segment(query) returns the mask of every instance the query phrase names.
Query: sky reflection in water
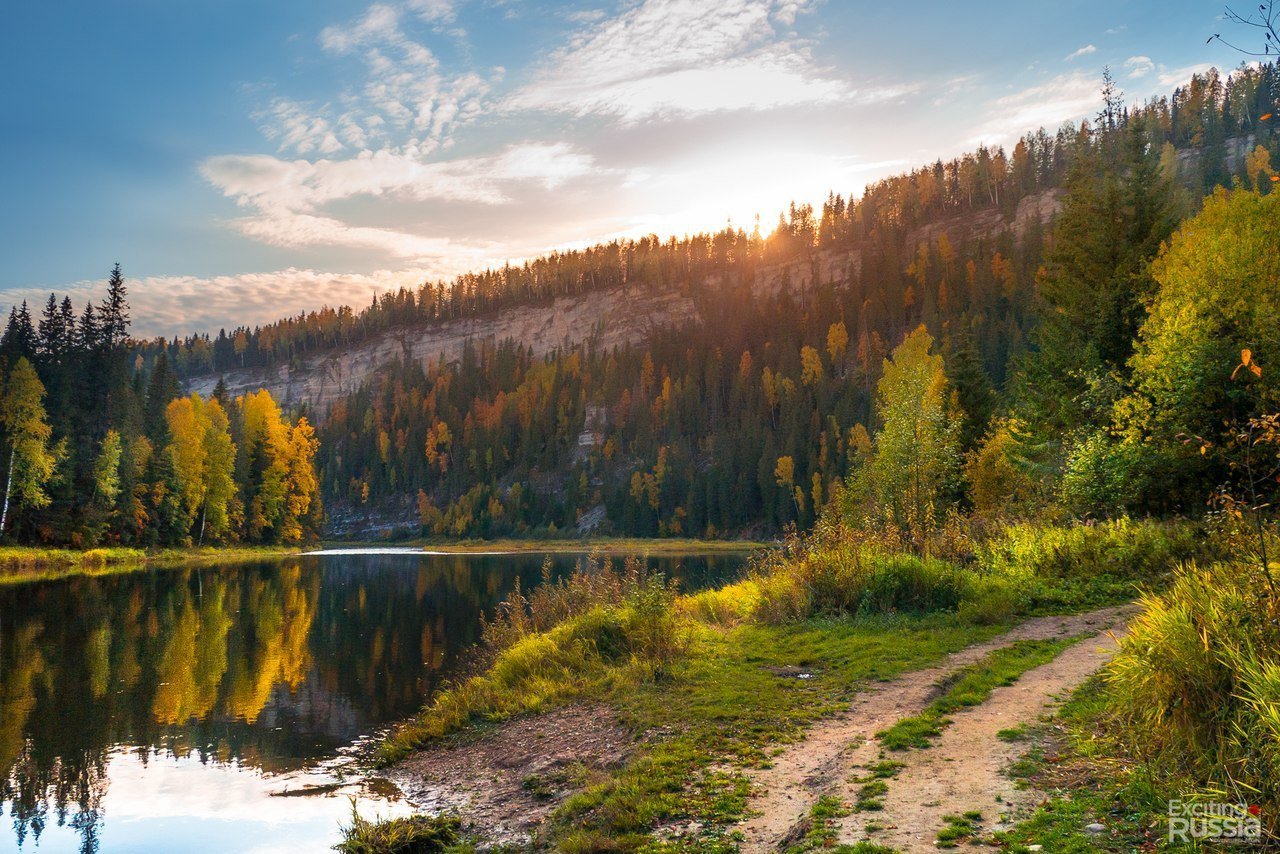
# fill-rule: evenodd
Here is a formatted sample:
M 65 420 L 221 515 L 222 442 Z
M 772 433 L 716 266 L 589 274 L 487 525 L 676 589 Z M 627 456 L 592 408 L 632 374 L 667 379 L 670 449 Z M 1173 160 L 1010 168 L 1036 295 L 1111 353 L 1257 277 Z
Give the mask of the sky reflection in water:
M 316 851 L 332 844 L 356 794 L 363 814 L 402 814 L 408 807 L 367 788 L 351 766 L 352 745 L 415 711 L 478 636 L 479 616 L 509 592 L 517 578 L 526 588 L 539 581 L 543 556 L 366 553 L 298 557 L 235 567 L 156 571 L 0 587 L 0 822 L 0 851 Z M 694 588 L 731 575 L 743 565 L 741 555 L 654 559 Z M 281 791 L 341 783 L 319 795 L 278 797 Z M 573 567 L 574 555 L 554 557 L 557 573 Z

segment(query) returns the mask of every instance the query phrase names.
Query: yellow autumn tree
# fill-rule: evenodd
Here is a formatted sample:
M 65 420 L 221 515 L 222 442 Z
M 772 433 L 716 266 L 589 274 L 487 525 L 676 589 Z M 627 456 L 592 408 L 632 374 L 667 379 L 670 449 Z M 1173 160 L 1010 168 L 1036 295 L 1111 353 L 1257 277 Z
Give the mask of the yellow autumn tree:
M 301 542 L 305 536 L 304 524 L 317 498 L 319 487 L 313 460 L 320 446 L 312 428 L 304 416 L 290 429 L 286 451 L 286 495 L 281 530 L 281 539 L 288 543 Z
M 170 442 L 165 449 L 173 471 L 175 489 L 182 511 L 185 530 L 189 532 L 196 527 L 196 540 L 202 543 L 206 535 L 212 538 L 220 538 L 228 531 L 235 488 L 234 477 L 235 447 L 230 435 L 229 419 L 217 399 L 205 400 L 194 393 L 189 397 L 172 400 L 165 411 Z
M 246 528 L 250 539 L 256 541 L 267 540 L 283 514 L 287 491 L 288 463 L 288 436 L 279 407 L 266 389 L 262 389 L 239 399 L 244 424 L 243 431 L 248 473 L 246 488 Z
M 190 531 L 197 514 L 204 503 L 206 481 L 204 476 L 207 459 L 207 448 L 204 441 L 208 423 L 201 398 L 197 395 L 171 401 L 165 411 L 169 440 L 165 450 L 173 473 L 174 487 L 183 515 L 183 530 Z
M 830 325 L 827 336 L 826 347 L 833 369 L 837 374 L 842 373 L 841 367 L 850 341 L 850 337 L 844 322 L 842 321 Z
M 819 353 L 815 348 L 806 345 L 801 349 L 802 383 L 807 386 L 813 386 L 820 382 L 823 376 L 823 367 Z
M 907 529 L 924 523 L 958 478 L 960 461 L 956 414 L 948 411 L 949 395 L 942 356 L 933 352 L 934 341 L 923 325 L 908 335 L 885 363 L 877 389 L 876 408 L 881 427 L 875 437 L 873 453 L 867 465 L 858 473 L 861 481 L 852 492 L 871 502 L 873 514 L 886 516 Z

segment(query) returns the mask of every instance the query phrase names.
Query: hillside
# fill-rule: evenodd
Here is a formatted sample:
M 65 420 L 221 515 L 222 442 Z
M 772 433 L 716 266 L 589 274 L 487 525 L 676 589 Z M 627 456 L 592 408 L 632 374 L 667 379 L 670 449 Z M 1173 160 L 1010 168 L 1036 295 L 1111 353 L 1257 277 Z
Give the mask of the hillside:
M 878 423 L 876 388 L 891 352 L 920 328 L 946 369 L 948 422 L 965 460 L 997 442 L 997 473 L 1050 484 L 1087 428 L 1105 429 L 1153 284 L 1147 268 L 1176 228 L 1215 186 L 1258 186 L 1276 156 L 1277 71 L 1271 64 L 1197 75 L 1169 96 L 1126 108 L 1110 88 L 1095 120 L 1026 134 L 1010 149 L 986 147 L 871 184 L 857 197 L 832 194 L 818 207 L 793 203 L 772 228 L 611 241 L 384 293 L 365 308 L 324 307 L 258 327 L 147 341 L 131 340 L 125 284 L 117 271 L 108 301 L 79 311 L 53 294 L 38 318 L 16 309 L 0 342 L 0 361 L 29 363 L 48 402 L 48 451 L 30 458 L 37 480 L 57 468 L 49 503 L 40 491 L 22 516 L 23 537 L 48 542 L 176 542 L 203 537 L 209 500 L 181 446 L 196 444 L 202 428 L 219 439 L 215 457 L 231 463 L 232 511 L 224 528 L 266 542 L 326 523 L 329 533 L 504 537 L 594 533 L 645 536 L 769 536 L 814 523 L 867 458 Z M 289 467 L 298 495 L 324 498 L 280 527 L 277 471 Z M 1175 512 L 1194 496 L 1138 490 L 1123 505 L 1146 511 Z M 274 398 L 283 408 L 266 433 L 249 431 L 245 417 Z M 1008 425 L 1016 411 L 1038 426 L 1035 439 Z M 185 387 L 191 396 L 191 419 L 171 408 Z M 315 481 L 297 461 L 315 457 Z M 270 456 L 249 442 L 267 436 Z M 1130 229 L 1094 231 L 1104 221 Z
M 555 536 L 562 532 L 651 536 L 775 535 L 790 525 L 809 526 L 865 458 L 884 357 L 911 329 L 923 324 L 945 358 L 963 454 L 975 452 L 1005 399 L 1043 391 L 1050 409 L 1097 392 L 1061 388 L 1052 373 L 1017 392 L 1007 386 L 1036 345 L 1042 269 L 1055 244 L 1055 220 L 1074 187 L 1101 180 L 1094 217 L 1124 217 L 1129 209 L 1164 211 L 1136 255 L 1134 276 L 1208 188 L 1250 178 L 1252 151 L 1274 135 L 1258 136 L 1254 119 L 1274 100 L 1274 68 L 1220 76 L 1211 71 L 1165 98 L 1125 110 L 1110 101 L 1095 122 L 1025 135 L 1011 152 L 986 148 L 871 185 L 857 200 L 832 194 L 819 210 L 793 204 L 769 235 L 732 230 L 680 238 L 619 241 L 385 295 L 363 312 L 325 310 L 257 329 L 164 345 L 193 390 L 212 393 L 220 378 L 230 396 L 261 386 L 321 423 L 320 473 L 332 535 Z M 1132 338 L 1131 320 L 1100 303 L 1096 322 L 1121 324 L 1120 339 Z M 1064 434 L 1035 453 L 1060 454 Z M 1098 246 L 1101 255 L 1132 250 Z
M 264 387 L 286 406 L 302 406 L 322 418 L 337 400 L 354 393 L 380 369 L 397 360 L 423 365 L 459 360 L 465 345 L 490 346 L 509 340 L 538 356 L 588 343 L 604 351 L 644 342 L 654 331 L 695 320 L 707 322 L 722 308 L 718 301 L 742 299 L 744 287 L 755 298 L 775 296 L 786 282 L 798 292 L 810 290 L 816 282 L 845 286 L 860 273 L 863 247 L 840 250 L 820 250 L 815 257 L 762 266 L 745 282 L 737 275 L 712 272 L 698 281 L 679 281 L 654 291 L 622 286 L 499 309 L 484 315 L 390 327 L 356 346 L 335 348 L 308 354 L 295 362 L 189 377 L 186 389 L 208 396 L 221 380 L 232 397 Z M 1008 232 L 1019 241 L 1030 227 L 1048 225 L 1060 207 L 1063 190 L 1052 188 L 1021 199 L 1010 216 L 997 206 L 946 217 L 912 230 L 905 243 L 935 245 L 944 234 L 956 246 Z M 714 299 L 697 301 L 692 294 L 714 294 Z

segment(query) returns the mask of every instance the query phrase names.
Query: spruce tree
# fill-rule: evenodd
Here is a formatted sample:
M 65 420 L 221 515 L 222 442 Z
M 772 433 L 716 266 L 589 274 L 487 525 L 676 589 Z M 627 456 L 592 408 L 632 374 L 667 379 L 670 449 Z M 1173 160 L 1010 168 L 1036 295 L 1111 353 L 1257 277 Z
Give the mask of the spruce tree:
M 129 308 L 127 300 L 127 289 L 124 283 L 120 263 L 115 263 L 108 281 L 108 291 L 99 308 L 98 320 L 100 333 L 99 344 L 104 350 L 113 351 L 122 346 L 127 339 L 130 321 Z

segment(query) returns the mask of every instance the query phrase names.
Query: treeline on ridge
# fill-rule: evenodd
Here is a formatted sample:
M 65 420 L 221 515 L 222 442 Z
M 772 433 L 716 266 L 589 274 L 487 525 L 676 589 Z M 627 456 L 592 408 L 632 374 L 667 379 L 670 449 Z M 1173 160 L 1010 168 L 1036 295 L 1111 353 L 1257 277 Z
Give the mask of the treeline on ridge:
M 832 194 L 821 210 L 794 204 L 770 235 L 731 227 L 714 234 L 616 241 L 581 250 L 558 252 L 527 262 L 384 293 L 363 310 L 327 307 L 255 328 L 244 327 L 180 339 L 147 341 L 142 352 L 148 365 L 162 348 L 181 377 L 282 364 L 296 364 L 306 354 L 359 343 L 387 328 L 478 315 L 528 303 L 622 286 L 658 289 L 697 284 L 713 273 L 747 279 L 760 267 L 812 256 L 820 250 L 862 249 L 865 255 L 883 258 L 886 269 L 896 269 L 917 247 L 903 245 L 907 232 L 941 219 L 996 207 L 1010 216 L 1024 198 L 1064 184 L 1090 130 L 1068 124 L 1051 134 L 1043 129 L 1022 137 L 1011 151 L 987 147 L 868 185 L 860 198 Z M 1110 130 L 1107 126 L 1138 123 L 1167 170 L 1176 170 L 1193 199 L 1243 173 L 1243 163 L 1230 149 L 1257 131 L 1259 117 L 1272 111 L 1280 90 L 1280 76 L 1274 64 L 1244 66 L 1224 78 L 1215 69 L 1194 76 L 1171 94 L 1125 111 L 1116 99 L 1100 114 L 1093 130 Z

